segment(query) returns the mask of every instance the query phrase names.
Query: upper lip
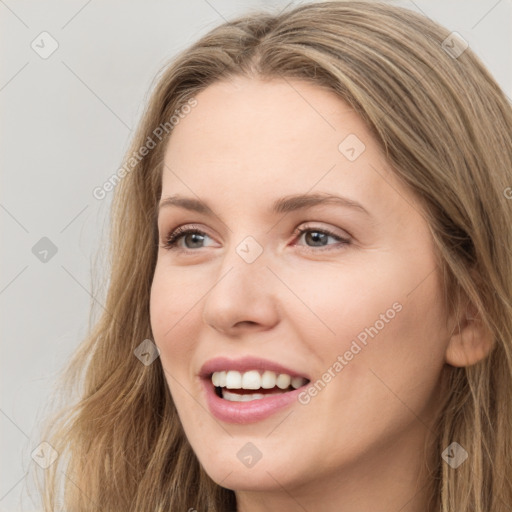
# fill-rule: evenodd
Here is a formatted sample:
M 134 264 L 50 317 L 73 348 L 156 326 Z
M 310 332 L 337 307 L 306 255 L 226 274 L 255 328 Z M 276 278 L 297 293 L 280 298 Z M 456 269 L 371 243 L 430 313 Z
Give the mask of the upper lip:
M 303 377 L 311 380 L 308 376 L 300 371 L 288 368 L 276 362 L 257 357 L 250 356 L 246 356 L 242 358 L 232 359 L 225 357 L 218 357 L 209 360 L 202 365 L 199 376 L 205 378 L 209 378 L 215 372 L 222 371 L 235 370 L 241 372 L 252 370 L 273 371 L 279 374 L 282 373 L 290 375 L 292 377 Z

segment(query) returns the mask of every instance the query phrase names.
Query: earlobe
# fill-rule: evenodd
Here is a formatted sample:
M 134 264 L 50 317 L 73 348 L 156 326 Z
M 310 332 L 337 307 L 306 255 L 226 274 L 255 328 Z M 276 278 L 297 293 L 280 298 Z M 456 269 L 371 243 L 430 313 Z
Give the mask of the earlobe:
M 473 304 L 469 304 L 464 312 L 459 319 L 455 321 L 452 333 L 448 342 L 446 353 L 446 362 L 452 366 L 463 367 L 474 365 L 488 356 L 494 345 L 494 337 L 488 329 Z

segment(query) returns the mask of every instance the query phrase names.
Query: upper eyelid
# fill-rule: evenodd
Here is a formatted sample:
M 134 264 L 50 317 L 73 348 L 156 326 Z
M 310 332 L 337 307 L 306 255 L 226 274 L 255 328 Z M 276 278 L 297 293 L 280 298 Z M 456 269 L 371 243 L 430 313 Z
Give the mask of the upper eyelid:
M 164 208 L 158 211 L 158 214 L 156 218 L 157 226 L 168 224 L 166 219 L 176 218 L 173 215 L 167 216 L 174 210 L 182 210 L 178 207 L 172 208 Z M 206 222 L 216 221 L 215 219 L 219 220 L 221 225 L 222 230 L 229 232 L 233 231 L 216 215 L 211 216 L 209 212 L 196 212 L 199 217 L 199 219 L 206 218 Z M 313 210 L 321 206 L 326 206 L 324 205 L 314 205 L 306 208 L 302 211 L 295 212 L 302 217 L 311 216 L 316 216 Z M 332 228 L 326 228 L 333 230 L 341 230 L 352 239 L 352 234 L 347 229 L 336 226 L 336 222 L 343 222 L 343 217 L 337 221 L 335 220 Z M 293 228 L 294 232 L 300 224 L 305 223 L 317 223 L 315 222 L 331 224 L 331 222 L 323 220 L 303 220 Z M 270 230 L 274 230 L 277 224 L 273 223 L 269 230 L 265 231 L 268 233 Z M 180 224 L 180 226 L 187 225 L 188 227 L 188 223 Z M 319 215 L 324 216 L 326 212 L 324 212 Z M 166 215 L 163 211 L 169 210 Z M 189 224 L 195 225 L 196 221 Z M 349 215 L 348 220 L 353 218 Z M 174 229 L 177 229 L 177 225 Z M 343 234 L 339 235 L 343 237 Z M 198 222 L 201 223 L 201 220 Z

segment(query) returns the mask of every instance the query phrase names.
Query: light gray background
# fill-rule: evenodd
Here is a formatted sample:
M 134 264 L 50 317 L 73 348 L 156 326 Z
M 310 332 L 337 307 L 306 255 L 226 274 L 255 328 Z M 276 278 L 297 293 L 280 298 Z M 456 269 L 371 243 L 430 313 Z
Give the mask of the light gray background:
M 78 0 L 58 2 L 0 0 L 2 64 L 0 72 L 0 100 L 2 105 L 0 215 L 3 236 L 0 284 L 2 323 L 0 427 L 1 439 L 0 512 L 38 510 L 26 493 L 26 473 L 33 461 L 30 454 L 42 440 L 37 430 L 57 374 L 87 331 L 92 291 L 101 303 L 101 293 L 92 287 L 93 260 L 99 248 L 112 193 L 100 202 L 91 193 L 118 169 L 155 74 L 168 59 L 219 23 L 252 8 L 262 7 L 278 11 L 289 3 L 298 4 L 304 2 L 215 0 L 165 1 Z M 512 98 L 512 0 L 428 1 L 392 2 L 421 12 L 462 35 L 489 68 L 508 96 Z M 31 48 L 31 44 L 45 30 L 58 42 L 58 49 L 45 60 Z M 46 262 L 39 261 L 31 249 L 42 237 L 50 238 L 58 252 Z

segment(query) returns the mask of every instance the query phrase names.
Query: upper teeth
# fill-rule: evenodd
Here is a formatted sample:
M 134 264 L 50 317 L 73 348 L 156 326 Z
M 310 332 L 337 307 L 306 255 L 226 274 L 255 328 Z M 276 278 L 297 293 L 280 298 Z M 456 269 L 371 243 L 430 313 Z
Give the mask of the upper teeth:
M 234 371 L 229 371 L 213 372 L 211 379 L 215 387 L 225 387 L 229 389 L 273 389 L 276 385 L 281 389 L 287 389 L 291 385 L 295 390 L 307 383 L 307 379 L 300 377 L 292 377 L 287 374 L 278 374 L 272 371 L 265 371 L 260 375 L 259 370 L 253 370 L 245 372 Z

